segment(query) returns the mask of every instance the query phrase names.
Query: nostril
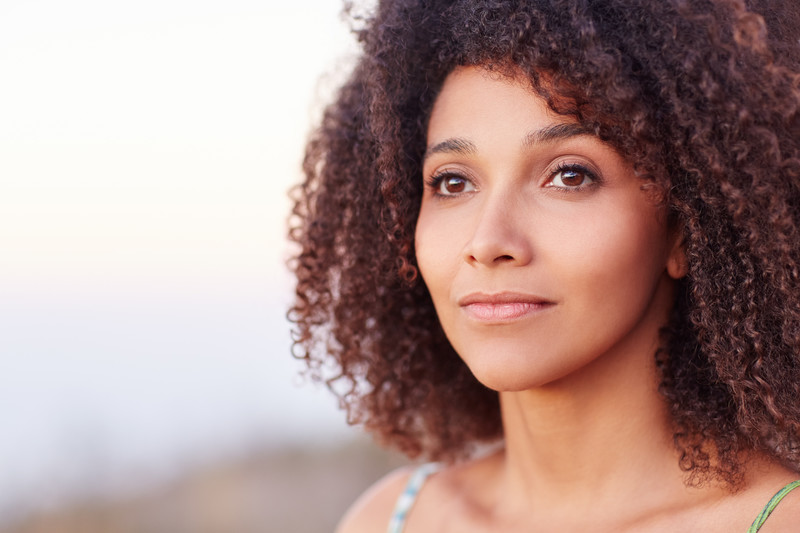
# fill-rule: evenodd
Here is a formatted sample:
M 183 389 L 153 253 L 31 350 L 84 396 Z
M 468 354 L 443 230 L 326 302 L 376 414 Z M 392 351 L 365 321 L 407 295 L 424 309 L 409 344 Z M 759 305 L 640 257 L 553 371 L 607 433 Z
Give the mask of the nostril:
M 478 236 L 468 241 L 463 250 L 463 259 L 473 266 L 484 265 L 482 266 L 524 265 L 528 264 L 532 258 L 531 244 L 527 236 L 515 231 L 515 233 L 507 232 L 493 232 Z

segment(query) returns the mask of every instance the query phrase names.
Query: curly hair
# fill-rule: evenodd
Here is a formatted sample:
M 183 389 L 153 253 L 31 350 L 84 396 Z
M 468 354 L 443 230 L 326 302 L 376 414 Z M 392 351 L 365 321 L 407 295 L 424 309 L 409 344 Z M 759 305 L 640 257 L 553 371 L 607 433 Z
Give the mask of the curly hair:
M 683 235 L 689 273 L 679 284 L 674 310 L 656 357 L 661 392 L 671 413 L 680 463 L 691 479 L 719 478 L 735 485 L 742 475 L 741 453 L 756 450 L 796 470 L 800 464 L 800 48 L 800 10 L 789 0 L 382 0 L 371 14 L 355 19 L 363 54 L 308 142 L 304 164 L 305 182 L 295 188 L 289 238 L 301 248 L 290 264 L 297 277 L 296 300 L 288 315 L 294 323 L 294 354 L 337 393 L 351 423 L 361 422 L 382 440 L 410 455 L 448 461 L 472 452 L 476 444 L 502 438 L 498 396 L 475 379 L 445 338 L 425 284 L 418 278 L 413 235 L 422 193 L 421 169 L 428 117 L 446 76 L 457 66 L 476 65 L 507 75 L 524 76 L 555 112 L 580 122 L 631 161 L 644 183 L 657 185 Z

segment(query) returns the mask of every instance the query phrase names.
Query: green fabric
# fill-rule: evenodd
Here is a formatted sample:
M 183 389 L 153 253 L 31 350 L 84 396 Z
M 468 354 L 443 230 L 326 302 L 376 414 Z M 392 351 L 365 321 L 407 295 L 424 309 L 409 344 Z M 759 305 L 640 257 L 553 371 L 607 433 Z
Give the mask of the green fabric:
M 784 487 L 773 496 L 762 510 L 748 530 L 747 533 L 757 533 L 762 526 L 773 511 L 785 496 L 794 489 L 800 486 L 800 480 L 788 484 Z

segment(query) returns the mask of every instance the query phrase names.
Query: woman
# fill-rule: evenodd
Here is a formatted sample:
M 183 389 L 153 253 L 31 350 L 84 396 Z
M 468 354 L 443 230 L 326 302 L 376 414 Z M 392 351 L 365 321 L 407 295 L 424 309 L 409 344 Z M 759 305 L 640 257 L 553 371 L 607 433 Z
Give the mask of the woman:
M 385 444 L 440 464 L 392 474 L 361 498 L 341 523 L 340 532 L 489 531 L 796 531 L 800 522 L 799 466 L 800 390 L 800 128 L 800 10 L 785 1 L 604 0 L 449 1 L 397 0 L 381 2 L 358 30 L 364 55 L 309 143 L 304 167 L 307 180 L 298 190 L 292 237 L 303 249 L 296 258 L 297 300 L 292 310 L 298 354 L 339 395 L 351 422 L 361 422 Z

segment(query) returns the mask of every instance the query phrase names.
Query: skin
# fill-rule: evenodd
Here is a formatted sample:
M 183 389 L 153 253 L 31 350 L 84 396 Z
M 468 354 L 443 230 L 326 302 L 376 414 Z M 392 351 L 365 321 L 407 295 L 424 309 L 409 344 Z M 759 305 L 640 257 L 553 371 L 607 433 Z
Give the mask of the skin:
M 436 473 L 425 485 L 407 523 L 406 531 L 513 531 L 604 532 L 745 531 L 771 495 L 797 475 L 753 453 L 749 458 L 744 488 L 735 493 L 713 483 L 688 488 L 672 444 L 672 428 L 658 390 L 653 355 L 672 304 L 674 281 L 687 273 L 678 233 L 667 227 L 665 208 L 652 190 L 645 188 L 623 156 L 577 125 L 551 112 L 543 101 L 521 82 L 471 67 L 457 69 L 447 79 L 433 109 L 428 128 L 428 149 L 422 171 L 426 186 L 416 230 L 417 259 L 446 335 L 479 381 L 500 393 L 505 439 L 504 450 Z M 407 470 L 390 475 L 359 500 L 340 525 L 340 533 L 384 531 L 396 499 L 408 478 Z M 793 531 L 800 518 L 800 496 L 792 494 L 780 505 L 761 532 Z
M 420 270 L 432 296 L 440 320 L 451 343 L 482 384 L 499 391 L 518 391 L 546 386 L 580 373 L 604 354 L 652 352 L 659 327 L 666 322 L 672 299 L 672 280 L 666 271 L 667 262 L 679 260 L 681 251 L 667 230 L 665 209 L 646 191 L 624 159 L 609 147 L 548 110 L 544 101 L 530 96 L 522 84 L 493 79 L 479 69 L 462 69 L 450 76 L 433 110 L 428 129 L 428 153 L 422 171 L 428 184 L 417 223 L 416 242 Z

